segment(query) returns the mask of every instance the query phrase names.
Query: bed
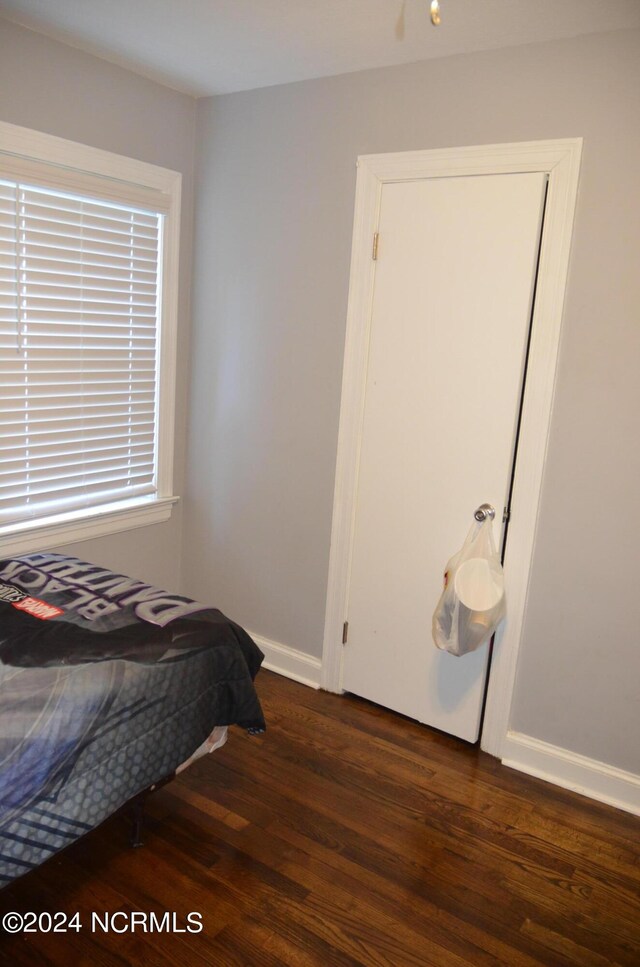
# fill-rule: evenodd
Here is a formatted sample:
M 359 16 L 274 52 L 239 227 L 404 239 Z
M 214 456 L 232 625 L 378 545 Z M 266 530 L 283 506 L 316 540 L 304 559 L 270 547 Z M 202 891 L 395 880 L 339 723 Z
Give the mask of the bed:
M 244 630 L 215 609 L 73 557 L 49 552 L 0 560 L 0 888 L 35 867 L 97 825 L 129 801 L 225 741 L 227 727 L 236 724 L 254 735 L 266 726 L 253 682 L 264 656 Z

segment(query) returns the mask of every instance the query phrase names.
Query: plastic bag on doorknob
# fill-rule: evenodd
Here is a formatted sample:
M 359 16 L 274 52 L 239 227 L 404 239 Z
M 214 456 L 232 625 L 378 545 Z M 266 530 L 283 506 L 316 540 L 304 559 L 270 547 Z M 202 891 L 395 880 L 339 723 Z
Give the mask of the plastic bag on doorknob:
M 433 638 L 437 647 L 456 656 L 461 656 L 475 650 L 490 639 L 506 612 L 503 569 L 495 546 L 491 519 L 487 517 L 482 521 L 473 524 L 461 549 L 447 563 L 445 571 L 445 586 L 433 616 L 432 628 Z

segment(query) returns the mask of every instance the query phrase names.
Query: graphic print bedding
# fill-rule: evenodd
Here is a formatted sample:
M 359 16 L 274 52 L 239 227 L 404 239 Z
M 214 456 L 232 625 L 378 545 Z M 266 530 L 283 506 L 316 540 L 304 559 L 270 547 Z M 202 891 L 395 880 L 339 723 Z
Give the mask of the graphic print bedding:
M 251 732 L 263 731 L 265 724 L 253 681 L 264 656 L 245 631 L 217 610 L 65 555 L 40 553 L 0 561 L 0 886 L 23 874 L 95 826 L 138 793 L 176 770 L 210 735 L 215 726 L 237 724 Z

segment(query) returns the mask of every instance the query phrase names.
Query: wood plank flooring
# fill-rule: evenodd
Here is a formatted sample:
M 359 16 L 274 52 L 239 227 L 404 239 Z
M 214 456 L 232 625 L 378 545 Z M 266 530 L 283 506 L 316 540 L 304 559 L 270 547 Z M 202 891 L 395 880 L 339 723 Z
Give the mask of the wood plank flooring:
M 357 967 L 595 967 L 640 965 L 640 820 L 508 769 L 476 749 L 360 700 L 316 691 L 263 671 L 257 679 L 269 727 L 265 736 L 250 737 L 232 728 L 226 747 L 200 761 L 149 799 L 144 848 L 128 849 L 126 819 L 115 817 L 39 869 L 0 892 L 0 911 L 80 913 L 81 932 L 0 936 L 0 963 L 14 965 L 105 965 L 219 965 L 223 967 Z M 186 931 L 188 912 L 202 914 L 202 932 L 91 932 L 91 913 L 122 913 L 115 923 L 120 930 L 134 911 L 177 914 L 176 925 Z

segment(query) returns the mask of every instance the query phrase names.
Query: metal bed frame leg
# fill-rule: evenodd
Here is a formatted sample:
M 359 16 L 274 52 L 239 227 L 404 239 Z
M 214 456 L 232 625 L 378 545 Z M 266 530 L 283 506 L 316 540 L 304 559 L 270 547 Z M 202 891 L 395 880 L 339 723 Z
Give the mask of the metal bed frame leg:
M 130 847 L 135 848 L 145 845 L 142 837 L 142 833 L 144 821 L 144 813 L 146 801 L 150 794 L 168 783 L 175 778 L 176 773 L 173 772 L 145 789 L 130 801 L 131 817 Z
M 145 792 L 132 803 L 132 821 L 130 839 L 130 847 L 135 848 L 145 845 L 142 836 L 142 831 L 144 819 L 144 811 L 146 796 Z

